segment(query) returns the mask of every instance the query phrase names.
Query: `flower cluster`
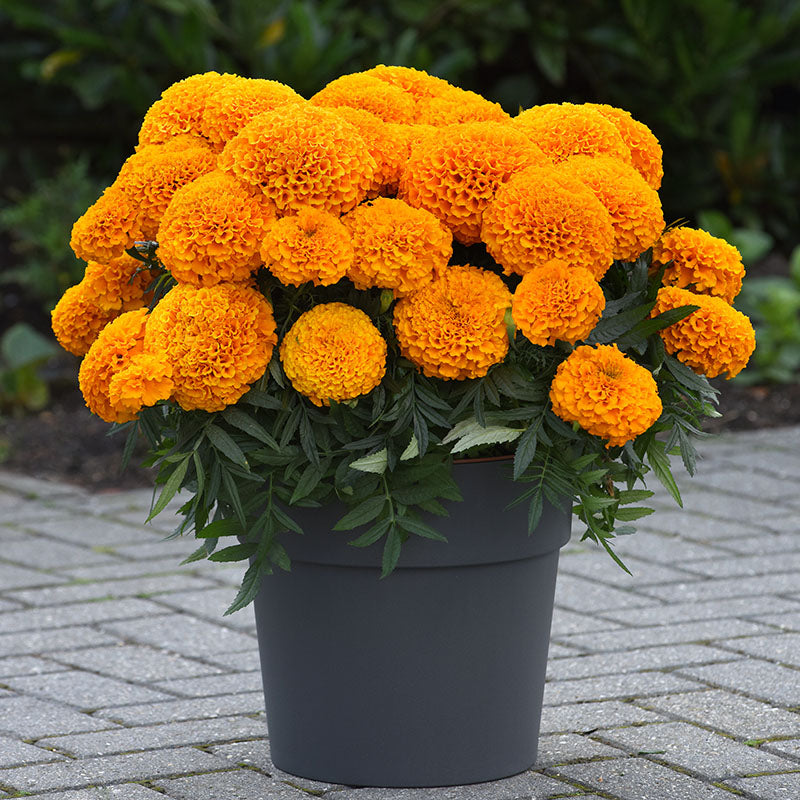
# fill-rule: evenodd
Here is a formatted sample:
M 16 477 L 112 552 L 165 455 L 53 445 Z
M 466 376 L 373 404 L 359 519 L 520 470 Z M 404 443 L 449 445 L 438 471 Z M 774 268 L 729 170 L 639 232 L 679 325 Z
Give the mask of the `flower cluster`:
M 651 131 L 625 111 L 601 104 L 548 103 L 511 115 L 494 102 L 416 69 L 382 65 L 333 80 L 307 100 L 279 82 L 211 72 L 187 78 L 166 89 L 144 117 L 137 146 L 112 184 L 74 225 L 70 245 L 87 264 L 85 279 L 67 291 L 51 316 L 54 332 L 65 349 L 84 358 L 79 381 L 90 410 L 112 422 L 142 421 L 169 443 L 162 466 L 195 487 L 194 521 L 234 512 L 240 521 L 264 502 L 239 497 L 270 482 L 283 503 L 366 502 L 379 517 L 370 535 L 404 538 L 423 529 L 414 509 L 436 512 L 449 489 L 426 493 L 431 457 L 449 465 L 453 453 L 487 445 L 515 455 L 515 475 L 540 476 L 537 503 L 570 485 L 546 471 L 554 464 L 572 479 L 581 514 L 597 542 L 612 531 L 620 500 L 613 482 L 634 483 L 655 460 L 662 476 L 665 453 L 695 431 L 715 394 L 704 378 L 737 375 L 754 349 L 751 323 L 731 306 L 745 272 L 735 247 L 685 226 L 666 231 L 658 191 L 663 176 L 661 147 Z M 357 473 L 385 472 L 380 497 L 375 482 L 357 483 Z M 397 509 L 388 488 L 395 476 L 405 504 Z M 419 477 L 401 478 L 410 463 Z

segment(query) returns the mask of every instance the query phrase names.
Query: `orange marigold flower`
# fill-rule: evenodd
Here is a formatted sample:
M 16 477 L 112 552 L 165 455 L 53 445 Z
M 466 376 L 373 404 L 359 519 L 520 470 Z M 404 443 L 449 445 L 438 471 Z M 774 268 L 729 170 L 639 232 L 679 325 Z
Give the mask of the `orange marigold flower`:
M 115 375 L 126 367 L 134 356 L 143 352 L 147 309 L 142 308 L 122 314 L 107 325 L 100 333 L 83 360 L 79 372 L 79 384 L 88 408 L 106 422 L 126 422 L 135 418 L 139 409 L 132 411 L 124 405 L 118 406 L 113 403 L 109 394 L 110 383 Z
M 77 356 L 85 355 L 106 325 L 119 315 L 119 310 L 104 308 L 97 303 L 94 295 L 83 281 L 67 289 L 51 313 L 51 327 L 59 344 L 67 351 Z
M 467 265 L 449 267 L 436 279 L 397 303 L 394 312 L 394 327 L 402 353 L 428 376 L 458 380 L 484 376 L 492 365 L 501 362 L 508 351 L 509 341 L 504 316 L 511 303 L 511 294 L 500 277 L 491 272 Z
M 281 343 L 280 356 L 284 371 L 295 389 L 319 406 L 356 398 L 369 392 L 379 384 L 385 373 L 387 346 L 379 331 L 364 312 L 341 302 L 316 305 L 297 319 Z
M 365 110 L 377 116 L 385 122 L 408 123 L 414 121 L 415 105 L 413 97 L 398 87 L 372 76 L 362 73 L 355 73 L 342 76 L 332 81 L 312 97 L 309 102 L 316 105 L 332 107 L 345 106 Z
M 173 390 L 172 367 L 161 354 L 142 352 L 134 354 L 120 370 L 114 372 L 108 384 L 108 398 L 117 415 L 129 415 L 134 418 L 143 407 L 153 406 L 159 401 L 169 399 Z
M 379 198 L 361 205 L 342 218 L 352 238 L 355 257 L 347 275 L 359 289 L 374 287 L 394 289 L 396 296 L 402 296 L 429 282 L 441 270 L 445 268 L 452 254 L 452 237 L 435 216 L 426 210 L 413 208 L 402 200 L 389 198 Z
M 137 208 L 127 195 L 114 186 L 107 188 L 98 200 L 74 223 L 71 233 L 70 246 L 77 257 L 85 261 L 108 261 L 122 256 L 126 250 L 132 247 L 136 237 L 134 231 L 137 215 Z
M 218 411 L 238 401 L 252 383 L 264 374 L 276 343 L 275 322 L 270 305 L 258 291 L 241 284 L 218 283 L 214 286 L 199 288 L 190 284 L 178 284 L 156 306 L 148 321 L 145 342 L 147 352 L 161 353 L 172 367 L 173 397 L 184 410 Z
M 660 188 L 663 175 L 662 159 L 663 153 L 660 143 L 648 126 L 635 119 L 627 111 L 604 104 L 587 103 L 585 106 L 597 111 L 614 124 L 630 151 L 633 165 L 652 189 L 656 190 Z
M 264 264 L 282 284 L 298 286 L 311 280 L 316 285 L 332 285 L 344 277 L 353 261 L 353 247 L 349 231 L 337 217 L 328 212 L 310 207 L 301 207 L 295 215 L 283 217 L 268 226 L 260 251 Z
M 745 270 L 739 250 L 724 240 L 713 236 L 702 230 L 685 227 L 679 227 L 667 231 L 653 247 L 653 264 L 658 265 L 672 263 L 667 266 L 662 281 L 665 286 L 672 285 L 682 288 L 688 288 L 697 293 L 718 296 L 731 304 L 741 289 Z
M 532 343 L 542 346 L 551 345 L 560 340 L 573 344 L 589 335 L 597 323 L 605 306 L 605 298 L 601 287 L 588 271 L 581 267 L 571 267 L 563 261 L 555 259 L 527 273 L 515 290 L 512 300 L 512 311 L 514 322 Z
M 366 70 L 363 74 L 373 77 L 400 88 L 407 92 L 417 101 L 424 98 L 439 96 L 446 93 L 454 87 L 443 79 L 431 75 L 424 71 L 408 67 L 379 65 L 373 68 Z
M 606 447 L 621 446 L 647 430 L 661 416 L 662 406 L 655 381 L 650 371 L 627 357 L 615 345 L 579 346 L 559 366 L 551 385 L 550 396 L 553 412 L 562 419 L 571 423 L 576 422 L 589 433 L 607 440 Z
M 561 170 L 576 177 L 591 189 L 610 214 L 615 236 L 613 255 L 616 260 L 633 261 L 656 241 L 661 234 L 665 225 L 659 196 L 633 167 L 611 157 L 577 155 L 570 158 L 558 165 Z
M 139 134 L 139 144 L 156 144 L 165 142 L 176 135 L 189 134 L 201 135 L 203 113 L 208 96 L 229 81 L 236 80 L 236 76 L 228 74 L 220 74 L 214 71 L 191 76 L 168 87 L 146 113 Z
M 484 210 L 502 184 L 514 174 L 527 166 L 549 164 L 549 160 L 531 140 L 507 124 L 489 121 L 468 123 L 441 128 L 435 137 L 426 137 L 412 151 L 400 180 L 399 196 L 413 206 L 426 209 L 436 215 L 453 233 L 460 242 L 470 245 L 480 241 L 481 220 Z
M 755 348 L 755 334 L 750 320 L 719 297 L 695 294 L 684 289 L 670 286 L 659 290 L 656 304 L 650 315 L 655 316 L 667 310 L 690 305 L 699 306 L 698 310 L 676 323 L 660 331 L 667 352 L 674 355 L 697 373 L 713 378 L 725 373 L 728 379 L 735 377 L 747 364 Z
M 209 286 L 222 282 L 240 282 L 249 281 L 253 273 L 260 265 L 259 247 L 266 228 L 275 216 L 275 210 L 260 192 L 256 194 L 229 174 L 221 171 L 216 171 L 201 177 L 180 189 L 175 193 L 163 216 L 158 233 L 159 245 L 158 256 L 178 281 L 204 286 Z
M 541 149 L 557 163 L 573 155 L 609 155 L 631 164 L 631 153 L 616 126 L 596 110 L 588 107 L 567 103 L 535 106 L 521 112 L 512 122 L 538 144 Z
M 145 301 L 145 292 L 155 276 L 148 270 L 142 269 L 143 263 L 126 254 L 118 258 L 104 263 L 93 261 L 87 265 L 82 283 L 85 289 L 86 296 L 92 298 L 93 303 L 102 309 L 119 312 L 141 308 Z
M 127 196 L 130 202 L 139 208 L 134 229 L 137 238 L 156 239 L 160 222 L 175 192 L 202 175 L 212 171 L 216 166 L 216 156 L 207 146 L 191 146 L 180 148 L 168 145 L 151 145 L 142 148 L 127 159 L 123 165 L 113 185 Z
M 502 265 L 506 273 L 522 274 L 555 258 L 587 269 L 599 281 L 613 261 L 614 232 L 608 211 L 588 187 L 576 178 L 553 167 L 532 167 L 516 174 L 500 187 L 484 213 L 481 236 L 493 258 Z
M 484 121 L 510 122 L 511 118 L 498 103 L 493 102 L 474 92 L 452 86 L 436 95 L 420 99 L 417 103 L 414 121 L 420 124 L 428 124 L 440 127 L 455 124 Z
M 377 166 L 364 141 L 353 127 L 330 110 L 307 104 L 288 104 L 274 111 L 260 115 L 243 128 L 238 135 L 227 144 L 219 159 L 220 166 L 251 186 L 259 187 L 282 214 L 306 205 L 322 208 L 336 214 L 345 213 L 362 201 L 372 187 Z

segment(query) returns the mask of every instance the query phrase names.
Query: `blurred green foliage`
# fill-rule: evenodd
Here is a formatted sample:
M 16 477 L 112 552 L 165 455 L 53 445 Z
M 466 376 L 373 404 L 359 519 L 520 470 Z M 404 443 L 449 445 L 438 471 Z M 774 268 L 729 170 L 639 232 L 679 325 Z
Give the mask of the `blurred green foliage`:
M 607 102 L 626 109 L 653 129 L 665 149 L 665 177 L 662 195 L 666 218 L 695 220 L 700 209 L 717 208 L 739 228 L 764 230 L 787 254 L 797 239 L 800 151 L 795 115 L 800 102 L 800 5 L 794 0 L 676 0 L 670 3 L 586 0 L 582 3 L 475 0 L 364 0 L 356 4 L 341 0 L 56 0 L 46 3 L 0 0 L 0 84 L 6 113 L 0 116 L 1 152 L 16 154 L 0 162 L 1 184 L 36 193 L 46 179 L 79 153 L 90 154 L 92 174 L 73 174 L 74 218 L 84 210 L 83 191 L 92 185 L 92 175 L 113 175 L 134 144 L 143 113 L 167 85 L 188 75 L 212 69 L 281 80 L 308 97 L 335 76 L 381 63 L 414 65 L 502 103 L 509 112 L 541 102 Z
M 25 322 L 19 322 L 6 330 L 0 337 L 0 412 L 8 412 L 17 413 L 40 410 L 48 404 L 50 396 L 48 384 L 39 374 L 40 368 L 60 351 L 54 343 Z

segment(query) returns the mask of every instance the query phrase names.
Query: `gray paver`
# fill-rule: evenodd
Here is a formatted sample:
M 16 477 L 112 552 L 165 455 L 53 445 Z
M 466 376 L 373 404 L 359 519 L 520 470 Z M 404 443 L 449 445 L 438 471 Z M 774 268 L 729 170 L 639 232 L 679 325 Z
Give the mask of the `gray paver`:
M 0 658 L 0 679 L 7 677 L 41 674 L 48 672 L 54 672 L 66 670 L 68 668 L 56 662 L 33 656 L 19 656 L 15 657 Z
M 12 589 L 19 589 L 29 587 L 43 587 L 65 582 L 66 578 L 6 562 L 0 560 L 0 586 L 5 593 Z
M 800 550 L 800 535 L 797 530 L 797 517 L 792 517 L 783 523 L 772 519 L 771 524 L 776 527 L 783 527 L 784 531 L 776 533 L 768 533 L 747 538 L 738 538 L 716 543 L 727 550 L 747 555 L 762 555 L 772 553 L 792 553 Z
M 630 673 L 552 682 L 546 684 L 544 694 L 544 703 L 554 705 L 591 700 L 614 699 L 673 693 L 703 688 L 700 683 L 695 683 L 672 674 L 653 673 Z
M 10 767 L 41 762 L 64 760 L 65 757 L 57 753 L 4 736 L 0 735 L 0 769 Z
M 789 595 L 796 593 L 798 584 L 798 577 L 796 573 L 787 572 L 770 575 L 721 579 L 711 579 L 686 583 L 642 587 L 639 591 L 649 596 L 669 602 L 682 602 L 712 600 L 750 596 Z
M 160 682 L 152 685 L 158 688 L 184 696 L 201 697 L 214 695 L 244 693 L 262 690 L 262 680 L 260 672 L 235 673 L 217 676 L 207 676 L 196 678 L 182 679 Z
M 792 633 L 776 631 L 769 636 L 746 637 L 729 641 L 723 640 L 717 643 L 721 646 L 727 647 L 738 652 L 754 655 L 764 659 L 800 668 L 800 633 Z
M 243 714 L 264 714 L 265 705 L 263 693 L 260 686 L 258 691 L 202 697 L 114 707 L 97 711 L 93 716 L 103 718 L 126 725 L 143 725 L 164 722 L 200 719 Z
M 711 684 L 741 692 L 768 702 L 789 707 L 800 706 L 800 672 L 782 666 L 752 659 L 751 660 L 732 662 L 709 666 L 681 668 L 680 674 L 705 681 Z
M 753 620 L 785 630 L 795 631 L 800 632 L 800 609 L 799 611 L 784 613 L 774 613 L 757 616 Z
M 626 608 L 651 605 L 655 604 L 654 599 L 628 590 L 621 590 L 613 587 L 602 585 L 582 577 L 561 573 L 558 578 L 556 589 L 555 601 L 557 606 L 564 607 L 579 612 L 585 612 L 587 608 L 587 602 L 590 602 L 592 611 L 599 612 L 604 609 Z M 647 587 L 648 591 L 653 588 Z
M 61 514 L 60 518 L 26 524 L 27 528 L 51 537 L 75 544 L 106 548 L 110 548 L 113 553 L 116 546 L 126 546 L 142 539 L 148 540 L 161 534 L 143 525 L 122 525 L 115 521 L 99 517 L 85 516 L 73 516 Z M 141 521 L 147 516 L 145 511 Z
M 225 800 L 254 800 L 254 798 L 269 798 L 269 800 L 306 800 L 310 796 L 301 790 L 275 780 L 250 769 L 194 776 L 170 780 L 160 780 L 156 783 L 172 798 L 179 800 L 198 800 L 198 798 L 225 798 Z
M 762 749 L 771 752 L 790 757 L 795 760 L 800 761 L 800 738 L 768 742 L 762 745 Z M 800 734 L 800 724 L 797 728 L 797 733 Z
M 631 703 L 614 700 L 607 701 L 583 702 L 571 704 L 543 707 L 540 730 L 541 734 L 564 732 L 586 733 L 604 729 L 660 720 L 664 718 Z
M 90 627 L 76 626 L 62 628 L 39 630 L 29 630 L 5 634 L 0 634 L 0 653 L 7 655 L 19 655 L 56 653 L 78 648 L 115 643 L 116 638 L 108 634 L 102 633 Z
M 795 800 L 800 793 L 800 771 L 789 774 L 769 775 L 744 778 L 728 782 L 731 787 L 747 792 L 751 796 L 763 800 Z
M 126 783 L 109 786 L 46 793 L 36 795 L 36 800 L 164 800 L 164 794 L 152 790 L 140 784 L 132 783 Z
M 22 540 L 5 543 L 2 551 L 4 560 L 15 562 L 33 569 L 51 569 L 55 571 L 59 571 L 66 567 L 82 565 L 120 563 L 119 561 L 101 550 L 57 541 L 46 537 L 34 537 L 33 542 Z
M 539 741 L 536 768 L 541 769 L 581 760 L 586 760 L 609 757 L 620 757 L 626 754 L 618 749 L 585 736 L 573 733 L 541 736 Z
M 629 556 L 623 559 L 631 574 L 627 573 L 621 569 L 612 569 L 596 557 L 599 553 L 595 546 L 592 551 L 575 555 L 565 561 L 562 568 L 562 574 L 577 575 L 621 588 L 632 588 L 643 585 L 683 581 L 697 579 L 691 573 Z
M 206 589 L 190 592 L 175 592 L 159 598 L 159 603 L 169 609 L 175 609 L 214 621 L 219 622 L 235 596 L 227 587 L 217 589 Z M 225 625 L 241 630 L 255 630 L 255 616 L 251 605 L 225 618 Z
M 786 572 L 796 573 L 800 568 L 800 552 L 782 552 L 768 555 L 755 555 L 749 556 L 735 555 L 725 558 L 719 558 L 708 561 L 697 561 L 692 563 L 692 570 L 708 576 L 721 577 L 764 575 Z
M 43 736 L 99 730 L 118 727 L 114 722 L 106 719 L 92 717 L 67 706 L 33 697 L 24 696 L 0 697 L 0 730 L 13 734 L 22 739 L 34 740 Z

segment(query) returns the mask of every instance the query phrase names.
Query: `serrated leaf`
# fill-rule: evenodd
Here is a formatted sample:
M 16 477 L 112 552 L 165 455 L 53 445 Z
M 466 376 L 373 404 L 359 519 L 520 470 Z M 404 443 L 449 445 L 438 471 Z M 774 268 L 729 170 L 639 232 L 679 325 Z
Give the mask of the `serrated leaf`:
M 181 462 L 179 462 L 165 483 L 161 492 L 146 521 L 150 521 L 164 509 L 180 488 L 187 471 L 189 455 L 187 454 Z
M 523 434 L 522 429 L 491 425 L 483 426 L 475 418 L 458 423 L 444 438 L 442 444 L 455 443 L 451 449 L 452 453 L 461 452 L 476 446 L 494 444 L 513 441 Z
M 520 438 L 514 456 L 513 479 L 516 480 L 523 474 L 534 458 L 538 444 L 538 431 L 541 426 L 542 421 L 540 417 L 538 424 L 534 424 L 527 428 Z
M 647 303 L 613 315 L 604 314 L 587 339 L 589 344 L 605 344 L 615 341 L 648 316 L 653 307 L 653 303 Z
M 243 560 L 247 559 L 254 554 L 257 549 L 255 543 L 242 543 L 227 547 L 213 553 L 209 556 L 209 560 L 216 562 L 230 562 Z
M 204 543 L 190 554 L 190 555 L 180 562 L 180 565 L 185 565 L 206 559 L 209 555 L 209 552 L 206 546 L 206 543 Z
M 321 468 L 310 463 L 305 469 L 296 484 L 293 492 L 289 501 L 290 505 L 294 505 L 299 500 L 307 496 L 316 488 L 323 476 L 323 472 Z
M 228 536 L 240 535 L 244 532 L 239 520 L 232 518 L 225 518 L 213 521 L 195 533 L 196 538 L 216 538 Z
M 247 413 L 233 406 L 230 406 L 222 412 L 222 416 L 227 423 L 269 446 L 275 450 L 279 449 L 277 441 L 259 424 Z
M 387 501 L 385 496 L 378 497 L 370 497 L 360 503 L 351 510 L 334 525 L 334 530 L 350 530 L 371 521 L 379 516 L 385 506 Z
M 626 522 L 634 521 L 654 513 L 654 509 L 647 507 L 634 507 L 630 508 L 621 508 L 617 510 L 615 514 L 616 520 Z
M 654 473 L 661 483 L 670 493 L 680 507 L 683 507 L 681 494 L 670 468 L 669 459 L 664 450 L 664 443 L 657 440 L 653 440 L 647 450 L 647 458 Z
M 260 562 L 254 561 L 246 571 L 239 590 L 236 597 L 233 602 L 225 612 L 223 616 L 227 616 L 248 605 L 256 596 L 260 587 L 262 567 Z
M 616 496 L 621 506 L 624 505 L 645 500 L 653 496 L 654 492 L 644 489 L 631 489 L 629 490 L 621 490 L 616 493 Z
M 214 448 L 220 452 L 233 462 L 246 469 L 250 469 L 247 460 L 242 450 L 224 430 L 215 424 L 211 423 L 205 427 L 205 434 Z
M 447 538 L 433 527 L 421 521 L 405 516 L 401 516 L 396 519 L 396 523 L 405 530 L 415 535 L 438 541 L 447 542 Z
M 411 439 L 411 440 L 403 452 L 400 456 L 401 461 L 411 460 L 419 455 L 419 449 L 416 437 L 413 433 Z
M 386 447 L 372 454 L 363 457 L 354 461 L 349 464 L 350 468 L 365 472 L 377 474 L 383 474 L 386 470 L 388 463 L 388 455 Z
M 382 559 L 382 567 L 381 578 L 387 577 L 395 568 L 399 559 L 402 546 L 402 538 L 400 533 L 396 527 L 391 527 L 385 541 Z
M 626 334 L 618 338 L 617 344 L 620 349 L 625 349 L 633 346 L 655 333 L 678 322 L 698 310 L 700 306 L 687 305 L 665 311 L 650 319 L 642 321 Z
M 355 539 L 347 543 L 351 546 L 359 548 L 368 546 L 379 540 L 391 526 L 391 520 L 386 519 L 378 521 L 365 532 Z

